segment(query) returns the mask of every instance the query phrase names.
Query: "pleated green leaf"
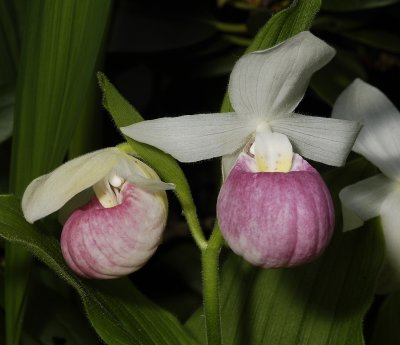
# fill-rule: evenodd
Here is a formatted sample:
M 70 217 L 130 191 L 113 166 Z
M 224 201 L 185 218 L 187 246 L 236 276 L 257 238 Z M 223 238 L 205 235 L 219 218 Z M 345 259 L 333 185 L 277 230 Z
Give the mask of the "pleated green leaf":
M 289 8 L 282 11 L 273 16 L 262 29 L 258 32 L 253 41 L 249 46 L 245 52 L 248 53 L 259 50 L 263 50 L 271 47 L 303 31 L 309 30 L 313 20 L 321 5 L 321 0 L 295 0 Z M 221 108 L 221 112 L 227 112 L 232 111 L 228 95 L 226 93 Z
M 110 10 L 111 0 L 56 0 L 50 1 L 42 0 L 26 1 L 25 17 L 21 49 L 17 67 L 18 73 L 12 149 L 10 190 L 20 196 L 31 180 L 53 169 L 62 162 L 77 122 L 79 111 L 84 101 L 90 79 L 93 75 L 99 49 Z M 20 330 L 23 320 L 25 295 L 31 259 L 28 253 L 11 245 L 6 245 L 6 319 L 7 345 L 19 345 Z M 19 6 L 24 2 L 18 1 L 13 3 Z
M 199 245 L 206 245 L 198 220 L 196 208 L 193 201 L 188 183 L 184 174 L 175 159 L 171 156 L 151 146 L 136 141 L 128 137 L 124 137 L 133 152 L 144 159 L 159 175 L 164 182 L 171 182 L 176 185 L 175 194 L 180 202 L 185 216 L 191 228 L 198 229 L 194 234 Z M 103 105 L 110 113 L 117 127 L 123 127 L 143 120 L 142 116 L 125 100 L 105 76 L 104 74 L 98 72 L 98 78 L 100 87 L 103 93 Z
M 13 142 L 13 151 L 12 170 L 13 174 L 12 189 L 20 194 L 32 179 L 51 170 L 62 162 L 78 119 L 79 111 L 84 101 L 89 83 L 93 76 L 98 52 L 108 17 L 111 0 L 99 0 L 81 1 L 75 0 L 65 1 L 59 0 L 53 1 L 37 0 L 28 2 L 27 19 L 20 63 L 20 70 L 17 88 L 15 130 L 15 138 Z
M 384 248 L 380 222 L 376 219 L 367 223 L 363 228 L 342 234 L 340 216 L 336 218 L 338 224 L 334 238 L 327 250 L 317 261 L 297 268 L 267 270 L 254 267 L 232 253 L 222 268 L 221 286 L 222 329 L 224 345 L 238 345 L 245 344 L 260 345 L 264 344 L 285 345 L 364 345 L 362 330 L 363 319 L 373 299 L 377 277 L 384 259 Z M 366 170 L 365 161 L 359 161 L 344 169 L 339 169 L 329 175 L 328 179 L 335 197 L 336 210 L 340 209 L 337 193 L 344 185 L 357 181 Z M 188 329 L 200 340 L 205 332 L 200 310 L 187 323 Z
M 112 345 L 116 344 L 121 345 L 193 345 L 197 343 L 189 336 L 176 318 L 150 301 L 137 290 L 127 278 L 108 281 L 92 281 L 79 278 L 67 267 L 61 253 L 59 242 L 52 237 L 41 232 L 33 225 L 26 222 L 20 209 L 20 201 L 12 195 L 3 196 L 0 199 L 0 236 L 13 243 L 21 245 L 46 264 L 78 292 L 83 302 L 89 320 L 102 340 L 106 343 Z

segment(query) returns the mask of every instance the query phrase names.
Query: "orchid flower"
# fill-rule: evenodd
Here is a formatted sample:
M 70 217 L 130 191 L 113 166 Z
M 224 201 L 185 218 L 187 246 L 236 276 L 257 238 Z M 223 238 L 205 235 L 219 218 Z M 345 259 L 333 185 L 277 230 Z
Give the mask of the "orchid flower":
M 337 118 L 358 120 L 363 123 L 363 127 L 352 149 L 363 156 L 380 169 L 381 173 L 344 188 L 339 194 L 343 209 L 344 231 L 360 227 L 364 221 L 380 216 L 385 240 L 388 266 L 386 270 L 390 270 L 395 274 L 394 281 L 400 282 L 400 145 L 400 113 L 392 103 L 381 91 L 357 78 L 340 96 L 334 106 L 333 116 Z
M 142 267 L 155 251 L 161 239 L 161 235 L 166 223 L 167 205 L 165 190 L 174 188 L 174 185 L 161 182 L 154 170 L 139 160 L 115 148 L 106 148 L 76 158 L 59 167 L 49 174 L 40 177 L 31 182 L 23 195 L 22 208 L 25 217 L 30 224 L 58 210 L 77 194 L 92 186 L 95 196 L 84 206 L 74 211 L 63 226 L 61 237 L 61 247 L 63 255 L 70 268 L 80 276 L 91 278 L 109 279 L 128 274 Z
M 343 165 L 361 126 L 357 122 L 301 115 L 293 112 L 303 97 L 312 74 L 331 60 L 335 52 L 332 48 L 309 32 L 303 32 L 267 50 L 246 54 L 236 63 L 230 77 L 228 92 L 234 113 L 191 115 L 145 121 L 121 128 L 122 132 L 135 140 L 152 145 L 172 155 L 182 162 L 191 162 L 223 156 L 223 172 L 225 180 L 219 195 L 217 206 L 217 215 L 224 238 L 232 249 L 252 263 L 266 267 L 291 266 L 308 261 L 320 254 L 327 244 L 332 234 L 334 221 L 332 202 L 328 191 L 320 176 L 300 155 L 329 165 Z

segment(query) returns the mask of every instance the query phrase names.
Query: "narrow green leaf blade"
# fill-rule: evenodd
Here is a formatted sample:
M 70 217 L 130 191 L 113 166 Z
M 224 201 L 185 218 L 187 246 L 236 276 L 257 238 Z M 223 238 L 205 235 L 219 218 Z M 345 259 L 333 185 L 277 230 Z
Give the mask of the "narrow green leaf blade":
M 13 196 L 3 194 L 0 198 L 0 236 L 16 244 L 20 244 L 46 264 L 75 289 L 81 297 L 89 319 L 99 336 L 108 344 L 132 345 L 137 344 L 148 345 L 192 345 L 197 343 L 186 333 L 183 327 L 175 317 L 151 302 L 136 289 L 127 278 L 109 281 L 91 281 L 82 279 L 73 274 L 66 265 L 62 256 L 59 242 L 52 237 L 41 232 L 33 225 L 26 222 L 20 209 L 20 201 Z
M 40 0 L 28 2 L 26 29 L 23 44 L 17 88 L 12 167 L 12 189 L 20 195 L 29 182 L 35 177 L 49 171 L 62 162 L 78 119 L 79 111 L 84 101 L 89 83 L 94 73 L 94 67 L 110 9 L 110 0 L 68 1 L 49 1 Z
M 309 1 L 301 0 L 295 0 L 289 8 L 282 11 L 273 16 L 267 23 L 258 33 L 246 51 L 247 53 L 258 50 L 267 49 L 303 31 L 309 30 L 314 19 L 321 6 L 321 0 L 313 0 Z

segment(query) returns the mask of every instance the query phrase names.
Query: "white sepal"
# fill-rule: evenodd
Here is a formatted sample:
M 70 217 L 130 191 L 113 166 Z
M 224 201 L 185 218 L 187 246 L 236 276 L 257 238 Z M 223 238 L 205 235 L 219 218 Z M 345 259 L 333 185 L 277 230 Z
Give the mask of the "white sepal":
M 239 59 L 232 72 L 228 89 L 229 96 L 234 110 L 241 116 L 256 118 L 267 118 L 292 112 L 297 106 L 303 97 L 309 83 L 311 75 L 330 61 L 335 54 L 335 50 L 324 42 L 306 30 L 269 49 L 248 54 Z
M 294 151 L 307 158 L 330 165 L 337 166 L 343 166 L 352 148 L 355 138 L 361 127 L 359 123 L 354 121 L 350 121 L 294 114 L 287 116 L 278 118 L 270 122 L 271 127 L 274 132 L 278 132 L 287 135 L 291 141 Z
M 393 104 L 381 91 L 357 78 L 350 86 L 346 88 L 338 98 L 334 106 L 332 116 L 336 118 L 357 120 L 362 123 L 363 127 L 355 143 L 353 150 L 362 155 L 374 164 L 384 173 L 388 176 L 400 182 L 400 113 Z
M 346 187 L 338 194 L 345 211 L 344 215 L 350 211 L 351 211 L 363 221 L 371 219 L 380 215 L 382 205 L 387 197 L 396 187 L 396 183 L 386 177 L 382 174 L 379 174 Z M 343 227 L 344 231 L 350 230 L 356 228 L 355 224 L 350 223 L 345 217 Z
M 245 144 L 249 136 L 256 126 L 254 122 L 241 118 L 235 114 L 231 113 L 224 113 L 222 114 L 212 114 L 190 115 L 182 116 L 174 118 L 163 118 L 140 122 L 126 127 L 122 127 L 121 130 L 124 134 L 136 140 L 156 147 L 170 154 L 182 162 L 193 162 L 220 156 L 230 154 Z
M 118 161 L 120 154 L 119 150 L 115 148 L 106 148 L 76 158 L 64 164 L 48 174 L 40 177 L 31 182 L 25 191 L 22 200 L 22 210 L 27 221 L 31 223 L 52 213 L 59 209 L 69 200 L 74 196 L 84 190 L 92 186 L 109 174 Z

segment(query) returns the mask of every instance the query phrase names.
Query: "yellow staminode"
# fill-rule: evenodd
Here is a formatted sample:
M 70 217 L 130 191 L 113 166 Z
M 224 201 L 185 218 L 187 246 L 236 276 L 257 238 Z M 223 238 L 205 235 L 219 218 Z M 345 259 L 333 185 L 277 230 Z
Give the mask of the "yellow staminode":
M 267 123 L 263 123 L 258 126 L 256 133 L 254 145 L 254 152 L 257 169 L 261 172 L 286 172 L 290 171 L 292 165 L 293 151 L 291 143 L 285 135 L 278 133 L 272 132 Z

